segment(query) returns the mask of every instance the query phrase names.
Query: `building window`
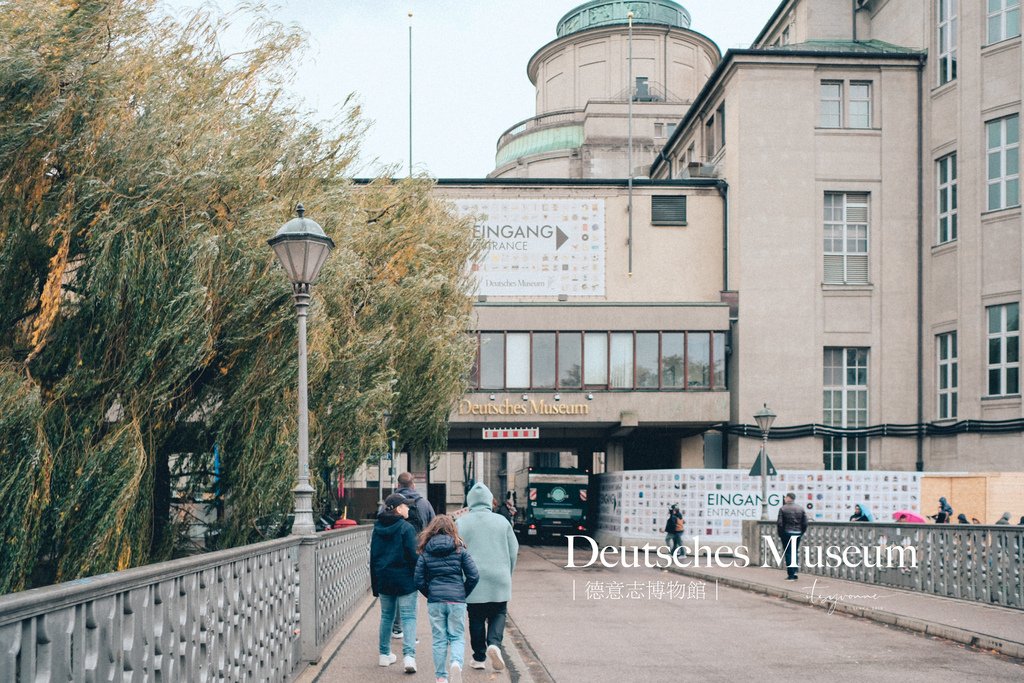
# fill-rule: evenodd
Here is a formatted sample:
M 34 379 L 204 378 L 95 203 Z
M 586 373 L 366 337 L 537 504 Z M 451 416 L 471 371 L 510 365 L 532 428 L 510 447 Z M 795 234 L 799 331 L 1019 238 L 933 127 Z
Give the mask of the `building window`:
M 834 81 L 822 81 L 820 87 L 820 127 L 827 128 L 838 128 L 842 126 L 842 82 Z
M 670 137 L 674 134 L 677 124 L 678 123 L 665 123 L 665 136 Z
M 988 327 L 988 396 L 1012 395 L 1019 394 L 1019 303 L 987 307 Z
M 715 145 L 714 124 L 714 116 L 710 116 L 705 123 L 704 138 L 704 144 L 705 160 L 710 161 L 716 153 Z
M 851 82 L 850 87 L 849 110 L 849 128 L 871 128 L 871 82 Z
M 937 44 L 938 48 L 938 84 L 942 85 L 955 79 L 957 75 L 957 0 L 937 0 L 938 18 Z
M 790 29 L 788 26 L 782 31 L 781 41 L 781 45 L 785 46 L 786 45 L 790 44 L 791 40 L 790 35 Z
M 938 233 L 938 243 L 945 243 L 957 239 L 958 230 L 957 217 L 957 157 L 955 152 L 940 158 L 937 162 L 937 188 L 938 192 L 937 203 Z
M 470 376 L 472 387 L 480 390 L 575 389 L 717 390 L 726 388 L 725 332 L 683 332 L 633 331 L 565 332 L 544 331 L 540 332 L 482 332 L 474 336 L 478 342 L 477 359 Z
M 868 418 L 868 348 L 824 348 L 823 406 L 823 423 L 827 426 L 847 428 L 866 427 Z M 868 449 L 867 438 L 862 436 L 824 436 L 823 459 L 825 470 L 866 470 L 868 465 Z
M 987 0 L 987 43 L 991 44 L 1021 35 L 1020 26 L 1020 0 Z
M 987 184 L 988 194 L 987 207 L 991 211 L 1020 205 L 1019 148 L 1019 114 L 986 122 L 987 154 Z
M 717 149 L 720 150 L 725 146 L 726 141 L 725 118 L 725 104 L 724 102 L 718 107 L 715 119 L 716 119 L 716 123 L 718 136 L 718 142 Z
M 868 193 L 833 193 L 825 193 L 824 205 L 824 284 L 868 284 Z
M 957 335 L 956 331 L 937 335 L 937 416 L 939 420 L 954 419 L 958 416 L 958 360 Z

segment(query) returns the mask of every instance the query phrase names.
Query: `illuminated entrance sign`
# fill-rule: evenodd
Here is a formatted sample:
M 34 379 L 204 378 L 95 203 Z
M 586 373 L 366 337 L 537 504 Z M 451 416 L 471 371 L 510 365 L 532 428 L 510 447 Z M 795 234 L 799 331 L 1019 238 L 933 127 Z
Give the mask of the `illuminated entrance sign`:
M 482 432 L 484 440 L 501 439 L 535 439 L 539 438 L 539 428 L 535 427 L 523 428 L 484 428 Z

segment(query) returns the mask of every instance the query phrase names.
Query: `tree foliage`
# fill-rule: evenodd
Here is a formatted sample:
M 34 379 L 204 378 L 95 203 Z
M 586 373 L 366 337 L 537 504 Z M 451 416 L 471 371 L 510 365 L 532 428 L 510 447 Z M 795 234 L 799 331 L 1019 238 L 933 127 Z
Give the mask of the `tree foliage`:
M 343 461 L 348 474 L 385 447 L 384 411 L 401 441 L 429 448 L 443 443 L 448 409 L 461 391 L 470 356 L 464 336 L 470 310 L 464 265 L 478 249 L 465 225 L 432 197 L 428 179 L 353 185 L 348 176 L 363 126 L 357 106 L 345 106 L 331 126 L 319 123 L 283 94 L 304 38 L 257 7 L 238 17 L 249 25 L 248 49 L 225 56 L 217 41 L 232 19 L 199 12 L 183 23 L 161 16 L 152 2 L 44 0 L 14 4 L 0 0 L 0 277 L 0 576 L 0 593 L 169 558 L 179 537 L 170 512 L 175 491 L 197 496 L 215 492 L 225 505 L 219 536 L 223 544 L 247 543 L 273 532 L 290 505 L 295 474 L 296 336 L 290 288 L 265 241 L 301 201 L 338 244 L 315 287 L 310 322 L 311 471 Z M 221 451 L 219 478 L 213 481 L 213 444 Z

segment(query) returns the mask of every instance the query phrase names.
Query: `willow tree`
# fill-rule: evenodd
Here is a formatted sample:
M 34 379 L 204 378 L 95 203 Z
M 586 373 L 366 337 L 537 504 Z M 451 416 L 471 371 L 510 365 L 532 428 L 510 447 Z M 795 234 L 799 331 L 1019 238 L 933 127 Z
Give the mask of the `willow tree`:
M 310 330 L 311 452 L 322 462 L 344 453 L 349 471 L 385 447 L 383 413 L 407 410 L 402 392 L 422 387 L 407 418 L 393 420 L 414 439 L 436 440 L 451 404 L 462 389 L 468 309 L 464 265 L 477 248 L 464 224 L 431 198 L 428 180 L 383 181 L 355 190 L 347 177 L 363 126 L 357 106 L 346 106 L 329 126 L 317 122 L 284 94 L 304 38 L 256 9 L 233 19 L 248 22 L 250 45 L 240 54 L 224 55 L 216 40 L 232 19 L 199 12 L 182 23 L 159 15 L 151 2 L 41 0 L 19 3 L 0 2 L 0 369 L 0 592 L 152 562 L 175 554 L 180 521 L 171 515 L 173 495 L 214 496 L 224 504 L 220 538 L 224 544 L 242 544 L 272 534 L 290 505 L 295 473 L 295 320 L 289 285 L 265 243 L 300 199 L 339 245 L 315 288 Z M 414 382 L 405 375 L 412 350 L 432 359 Z

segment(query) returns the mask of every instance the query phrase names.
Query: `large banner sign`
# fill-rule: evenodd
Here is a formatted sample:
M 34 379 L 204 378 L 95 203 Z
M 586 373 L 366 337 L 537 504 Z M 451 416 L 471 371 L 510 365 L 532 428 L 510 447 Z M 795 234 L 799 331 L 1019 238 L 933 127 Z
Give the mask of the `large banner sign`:
M 700 536 L 710 541 L 732 542 L 741 540 L 742 520 L 759 520 L 761 512 L 760 478 L 739 470 L 677 469 L 615 472 L 601 475 L 599 528 L 624 537 L 663 539 L 669 506 L 678 504 L 684 518 L 686 537 Z M 784 493 L 792 491 L 796 496 L 796 502 L 805 508 L 811 521 L 847 521 L 857 504 L 867 506 L 876 521 L 891 521 L 896 510 L 920 511 L 921 474 L 915 472 L 893 471 L 780 471 L 777 476 L 768 477 L 769 518 L 775 521 Z
M 603 296 L 605 292 L 605 227 L 603 199 L 580 199 L 551 198 L 547 199 L 462 199 L 453 201 L 459 212 L 475 218 L 474 233 L 487 244 L 480 261 L 470 265 L 478 283 L 476 294 L 492 296 L 556 296 L 564 294 L 576 297 Z

